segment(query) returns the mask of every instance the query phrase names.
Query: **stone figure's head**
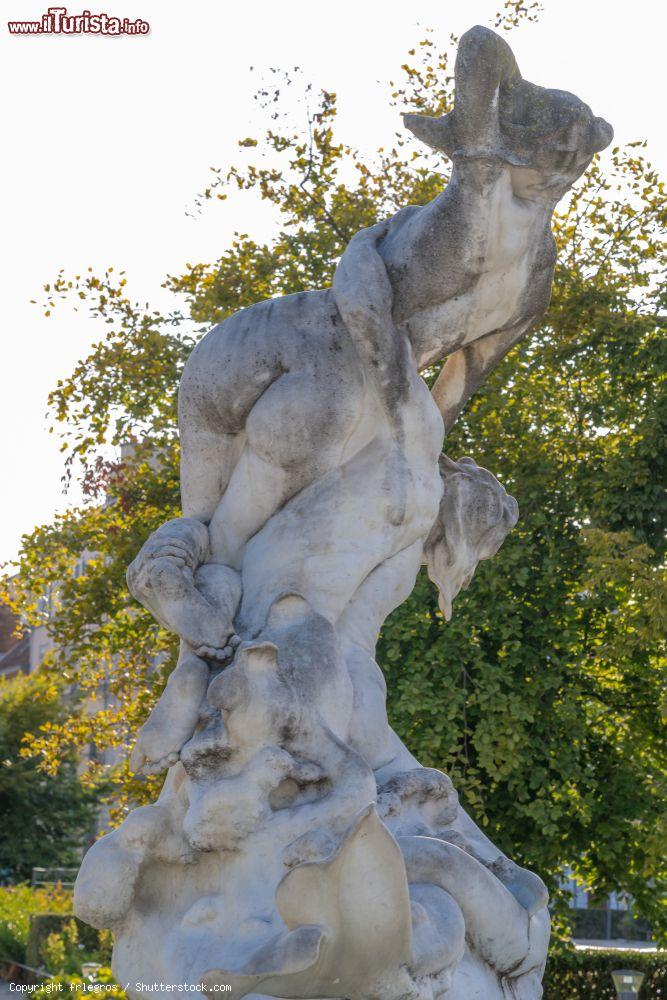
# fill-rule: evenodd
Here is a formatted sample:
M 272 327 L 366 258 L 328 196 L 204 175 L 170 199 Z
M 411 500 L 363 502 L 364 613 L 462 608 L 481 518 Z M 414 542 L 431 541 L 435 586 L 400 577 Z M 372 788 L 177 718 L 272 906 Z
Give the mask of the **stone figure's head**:
M 514 193 L 521 198 L 555 203 L 585 170 L 595 153 L 610 145 L 614 130 L 605 120 L 594 116 L 590 108 L 575 96 L 564 91 L 542 88 L 523 79 L 510 48 L 501 36 L 479 25 L 465 33 L 460 40 L 455 67 L 455 104 L 451 112 L 438 118 L 412 114 L 404 115 L 405 126 L 427 144 L 446 153 L 453 160 L 477 157 L 496 157 L 509 164 Z
M 479 561 L 493 556 L 518 520 L 518 504 L 490 472 L 480 467 L 470 458 L 462 458 L 456 463 L 443 454 L 440 458 L 440 470 L 443 483 L 443 496 L 436 521 L 425 543 L 424 554 L 429 576 L 440 590 L 439 605 L 447 621 L 451 619 L 453 600 L 460 591 L 468 587 Z
M 232 741 L 238 744 L 265 742 L 269 745 L 285 742 L 287 732 L 295 738 L 308 732 L 316 720 L 324 721 L 335 734 L 343 734 L 352 708 L 352 687 L 335 629 L 329 621 L 314 611 L 306 599 L 297 593 L 285 592 L 273 601 L 260 637 L 240 643 L 233 663 L 212 679 L 206 699 L 212 706 L 221 710 Z

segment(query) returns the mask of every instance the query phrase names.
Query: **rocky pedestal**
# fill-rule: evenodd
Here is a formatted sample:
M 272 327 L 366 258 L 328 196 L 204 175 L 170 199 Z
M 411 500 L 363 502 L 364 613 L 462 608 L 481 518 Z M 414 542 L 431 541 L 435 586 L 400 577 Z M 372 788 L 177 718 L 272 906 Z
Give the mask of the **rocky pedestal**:
M 87 853 L 75 888 L 75 910 L 84 921 L 115 931 L 114 974 L 134 997 L 149 983 L 285 998 L 443 998 L 454 1000 L 539 999 L 549 936 L 547 894 L 542 881 L 501 854 L 464 812 L 447 775 L 419 765 L 387 724 L 384 680 L 373 655 L 384 618 L 410 594 L 420 565 L 425 562 L 448 620 L 456 593 L 469 584 L 479 560 L 493 556 L 518 518 L 518 506 L 492 474 L 468 458 L 455 462 L 441 453 L 444 432 L 495 364 L 541 318 L 549 297 L 555 258 L 549 222 L 556 203 L 611 137 L 611 128 L 574 96 L 524 82 L 506 43 L 491 31 L 476 27 L 462 37 L 456 64 L 456 107 L 442 119 L 406 115 L 406 126 L 453 161 L 452 179 L 442 194 L 424 208 L 411 207 L 354 237 L 339 263 L 332 288 L 259 303 L 225 320 L 202 340 L 189 359 L 180 388 L 183 517 L 166 523 L 149 538 L 127 573 L 131 592 L 181 639 L 179 662 L 133 749 L 134 770 L 168 774 L 157 803 L 138 809 Z M 432 395 L 418 371 L 447 357 Z

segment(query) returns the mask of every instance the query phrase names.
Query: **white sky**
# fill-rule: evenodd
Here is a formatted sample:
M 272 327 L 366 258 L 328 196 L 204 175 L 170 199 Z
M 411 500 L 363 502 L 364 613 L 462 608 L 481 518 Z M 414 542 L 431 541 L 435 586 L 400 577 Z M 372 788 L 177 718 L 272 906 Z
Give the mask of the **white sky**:
M 151 33 L 143 37 L 9 36 L 6 20 L 40 19 L 48 0 L 0 0 L 0 55 L 4 152 L 1 165 L 2 233 L 0 277 L 3 312 L 0 359 L 0 561 L 16 556 L 21 535 L 77 498 L 76 488 L 67 499 L 61 491 L 62 458 L 45 416 L 47 392 L 103 334 L 103 328 L 63 306 L 48 320 L 30 301 L 61 267 L 74 274 L 88 266 L 126 268 L 134 296 L 168 307 L 160 284 L 167 273 L 180 273 L 188 262 L 213 260 L 221 254 L 234 228 L 269 238 L 272 224 L 262 205 L 218 203 L 194 218 L 184 214 L 207 182 L 209 165 L 225 166 L 236 158 L 236 140 L 253 131 L 253 93 L 262 70 L 300 65 L 307 80 L 339 93 L 341 138 L 369 150 L 390 141 L 398 124 L 397 110 L 389 108 L 386 80 L 395 79 L 408 50 L 431 25 L 443 42 L 475 23 L 489 23 L 501 0 L 419 0 L 403 3 L 374 0 L 205 2 L 201 0 L 113 0 L 64 3 L 71 14 L 86 9 L 150 21 Z M 524 26 L 508 36 L 524 76 L 537 83 L 572 90 L 615 126 L 617 142 L 648 138 L 651 158 L 664 174 L 666 165 L 664 40 L 667 17 L 663 0 L 544 0 L 545 10 L 537 24 Z

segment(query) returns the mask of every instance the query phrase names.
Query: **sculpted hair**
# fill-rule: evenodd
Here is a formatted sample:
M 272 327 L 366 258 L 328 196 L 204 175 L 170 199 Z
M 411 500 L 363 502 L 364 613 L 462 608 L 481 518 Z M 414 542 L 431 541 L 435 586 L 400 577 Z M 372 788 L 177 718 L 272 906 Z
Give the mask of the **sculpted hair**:
M 447 556 L 447 562 L 451 565 L 457 561 L 457 551 L 464 545 L 478 553 L 478 558 L 487 558 L 495 552 L 508 532 L 516 524 L 518 517 L 518 504 L 491 473 L 480 467 L 470 458 L 462 458 L 456 463 L 443 453 L 440 457 L 439 464 L 443 485 L 443 494 L 437 519 L 426 542 L 426 547 L 444 546 Z

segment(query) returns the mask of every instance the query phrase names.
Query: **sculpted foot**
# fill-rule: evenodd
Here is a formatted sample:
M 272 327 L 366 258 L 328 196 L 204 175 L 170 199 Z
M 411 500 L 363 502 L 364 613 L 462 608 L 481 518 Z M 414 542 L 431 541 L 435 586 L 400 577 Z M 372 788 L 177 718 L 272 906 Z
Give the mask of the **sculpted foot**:
M 140 732 L 130 759 L 130 767 L 136 773 L 157 774 L 178 762 L 182 747 L 190 739 L 198 722 L 200 709 L 209 680 L 209 669 L 204 660 L 192 654 L 187 654 L 179 663 L 170 678 L 164 691 Z
M 156 762 L 152 762 L 146 761 L 141 768 L 142 772 L 148 776 L 157 775 L 168 769 L 178 762 L 180 758 L 180 752 L 172 752 L 167 755 Z
M 199 646 L 195 651 L 196 655 L 201 658 L 215 663 L 224 665 L 228 663 L 233 659 L 236 649 L 241 642 L 240 636 L 232 633 L 226 645 L 221 648 L 204 645 Z
M 130 767 L 133 772 L 149 775 L 158 774 L 172 766 L 180 759 L 180 751 L 182 747 L 192 735 L 198 718 L 198 712 L 193 719 L 190 713 L 187 718 L 165 709 L 160 700 L 149 718 L 140 731 L 130 758 Z
M 152 534 L 128 569 L 127 580 L 130 591 L 163 625 L 175 632 L 193 649 L 211 649 L 217 651 L 215 656 L 208 654 L 208 658 L 225 661 L 219 652 L 229 646 L 234 635 L 233 621 L 241 596 L 240 575 L 229 567 L 217 564 L 205 564 L 209 549 L 208 530 L 202 523 L 191 518 L 182 518 L 169 521 Z

